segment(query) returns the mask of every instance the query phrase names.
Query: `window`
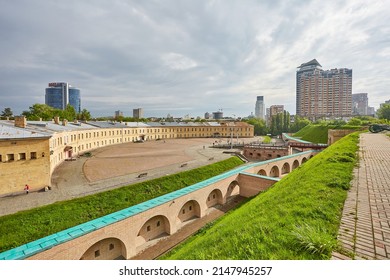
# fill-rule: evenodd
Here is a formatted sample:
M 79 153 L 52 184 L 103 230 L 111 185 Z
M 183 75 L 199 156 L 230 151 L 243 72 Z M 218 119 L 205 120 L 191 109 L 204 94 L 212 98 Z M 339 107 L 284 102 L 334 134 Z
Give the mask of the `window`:
M 2 155 L 0 155 L 0 162 L 2 162 Z
M 189 206 L 189 211 L 192 211 L 192 206 Z
M 26 160 L 26 154 L 24 153 L 19 153 L 19 160 Z
M 115 246 L 113 246 L 115 245 L 111 243 L 109 246 L 109 250 L 113 250 Z
M 157 227 L 161 226 L 160 225 L 160 221 L 157 222 Z
M 95 253 L 95 258 L 100 256 L 100 250 L 96 250 Z
M 14 154 L 7 154 L 7 161 L 14 161 Z
M 148 232 L 152 229 L 151 228 L 150 226 L 147 226 L 147 230 Z
M 185 214 L 185 209 L 183 209 L 182 212 L 182 214 Z
M 37 153 L 35 152 L 31 152 L 30 157 L 32 159 L 37 159 Z

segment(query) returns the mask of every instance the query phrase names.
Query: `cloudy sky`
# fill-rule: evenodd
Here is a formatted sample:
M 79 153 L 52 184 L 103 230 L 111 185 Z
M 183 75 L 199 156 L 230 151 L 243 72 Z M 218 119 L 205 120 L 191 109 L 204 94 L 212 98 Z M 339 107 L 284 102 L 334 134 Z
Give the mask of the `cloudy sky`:
M 145 116 L 203 116 L 205 112 L 212 112 L 222 109 L 225 116 L 247 116 L 254 111 L 256 96 L 263 95 L 267 107 L 274 104 L 283 104 L 290 113 L 295 114 L 295 74 L 297 66 L 314 58 L 326 69 L 337 68 L 353 68 L 353 93 L 364 92 L 369 93 L 369 105 L 378 108 L 379 104 L 390 98 L 390 1 L 344 0 L 321 1 L 243 0 L 232 1 L 181 0 L 149 1 L 113 0 L 0 0 L 0 111 L 9 106 L 16 116 L 35 103 L 44 103 L 45 89 L 48 83 L 65 81 L 81 89 L 82 107 L 87 109 L 95 116 L 113 115 L 115 110 L 122 110 L 126 116 L 131 116 L 133 108 L 144 108 Z

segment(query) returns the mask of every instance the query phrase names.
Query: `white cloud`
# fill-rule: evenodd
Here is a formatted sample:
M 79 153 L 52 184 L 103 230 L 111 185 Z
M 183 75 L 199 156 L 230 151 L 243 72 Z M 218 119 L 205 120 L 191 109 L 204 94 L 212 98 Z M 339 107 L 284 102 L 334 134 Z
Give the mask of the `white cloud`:
M 193 60 L 192 59 L 181 54 L 175 53 L 168 53 L 162 55 L 162 59 L 165 65 L 174 70 L 185 70 L 193 68 L 197 66 L 197 63 Z

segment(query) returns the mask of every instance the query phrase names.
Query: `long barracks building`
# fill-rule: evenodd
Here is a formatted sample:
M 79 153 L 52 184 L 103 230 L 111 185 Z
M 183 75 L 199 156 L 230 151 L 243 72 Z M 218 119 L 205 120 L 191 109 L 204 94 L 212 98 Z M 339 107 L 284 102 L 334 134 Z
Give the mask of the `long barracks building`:
M 28 121 L 23 117 L 16 117 L 14 121 L 0 121 L 0 196 L 18 193 L 23 190 L 24 185 L 28 183 L 32 190 L 38 190 L 51 185 L 51 176 L 55 168 L 63 162 L 76 156 L 92 150 L 110 145 L 132 142 L 142 140 L 146 141 L 150 140 L 182 138 L 196 138 L 219 137 L 249 138 L 254 136 L 254 127 L 244 122 L 212 122 L 200 123 L 154 122 L 146 123 L 92 122 L 70 122 L 56 118 L 52 121 Z

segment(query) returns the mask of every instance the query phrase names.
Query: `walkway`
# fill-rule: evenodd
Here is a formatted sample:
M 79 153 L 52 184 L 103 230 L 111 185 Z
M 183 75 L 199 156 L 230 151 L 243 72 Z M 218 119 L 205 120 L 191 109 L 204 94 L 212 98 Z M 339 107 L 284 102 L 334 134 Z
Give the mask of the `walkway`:
M 338 237 L 343 249 L 343 254 L 333 253 L 333 259 L 390 259 L 390 138 L 384 134 L 378 134 L 366 133 L 361 135 L 360 141 L 359 164 L 354 171 L 354 177 L 351 188 L 345 203 Z

